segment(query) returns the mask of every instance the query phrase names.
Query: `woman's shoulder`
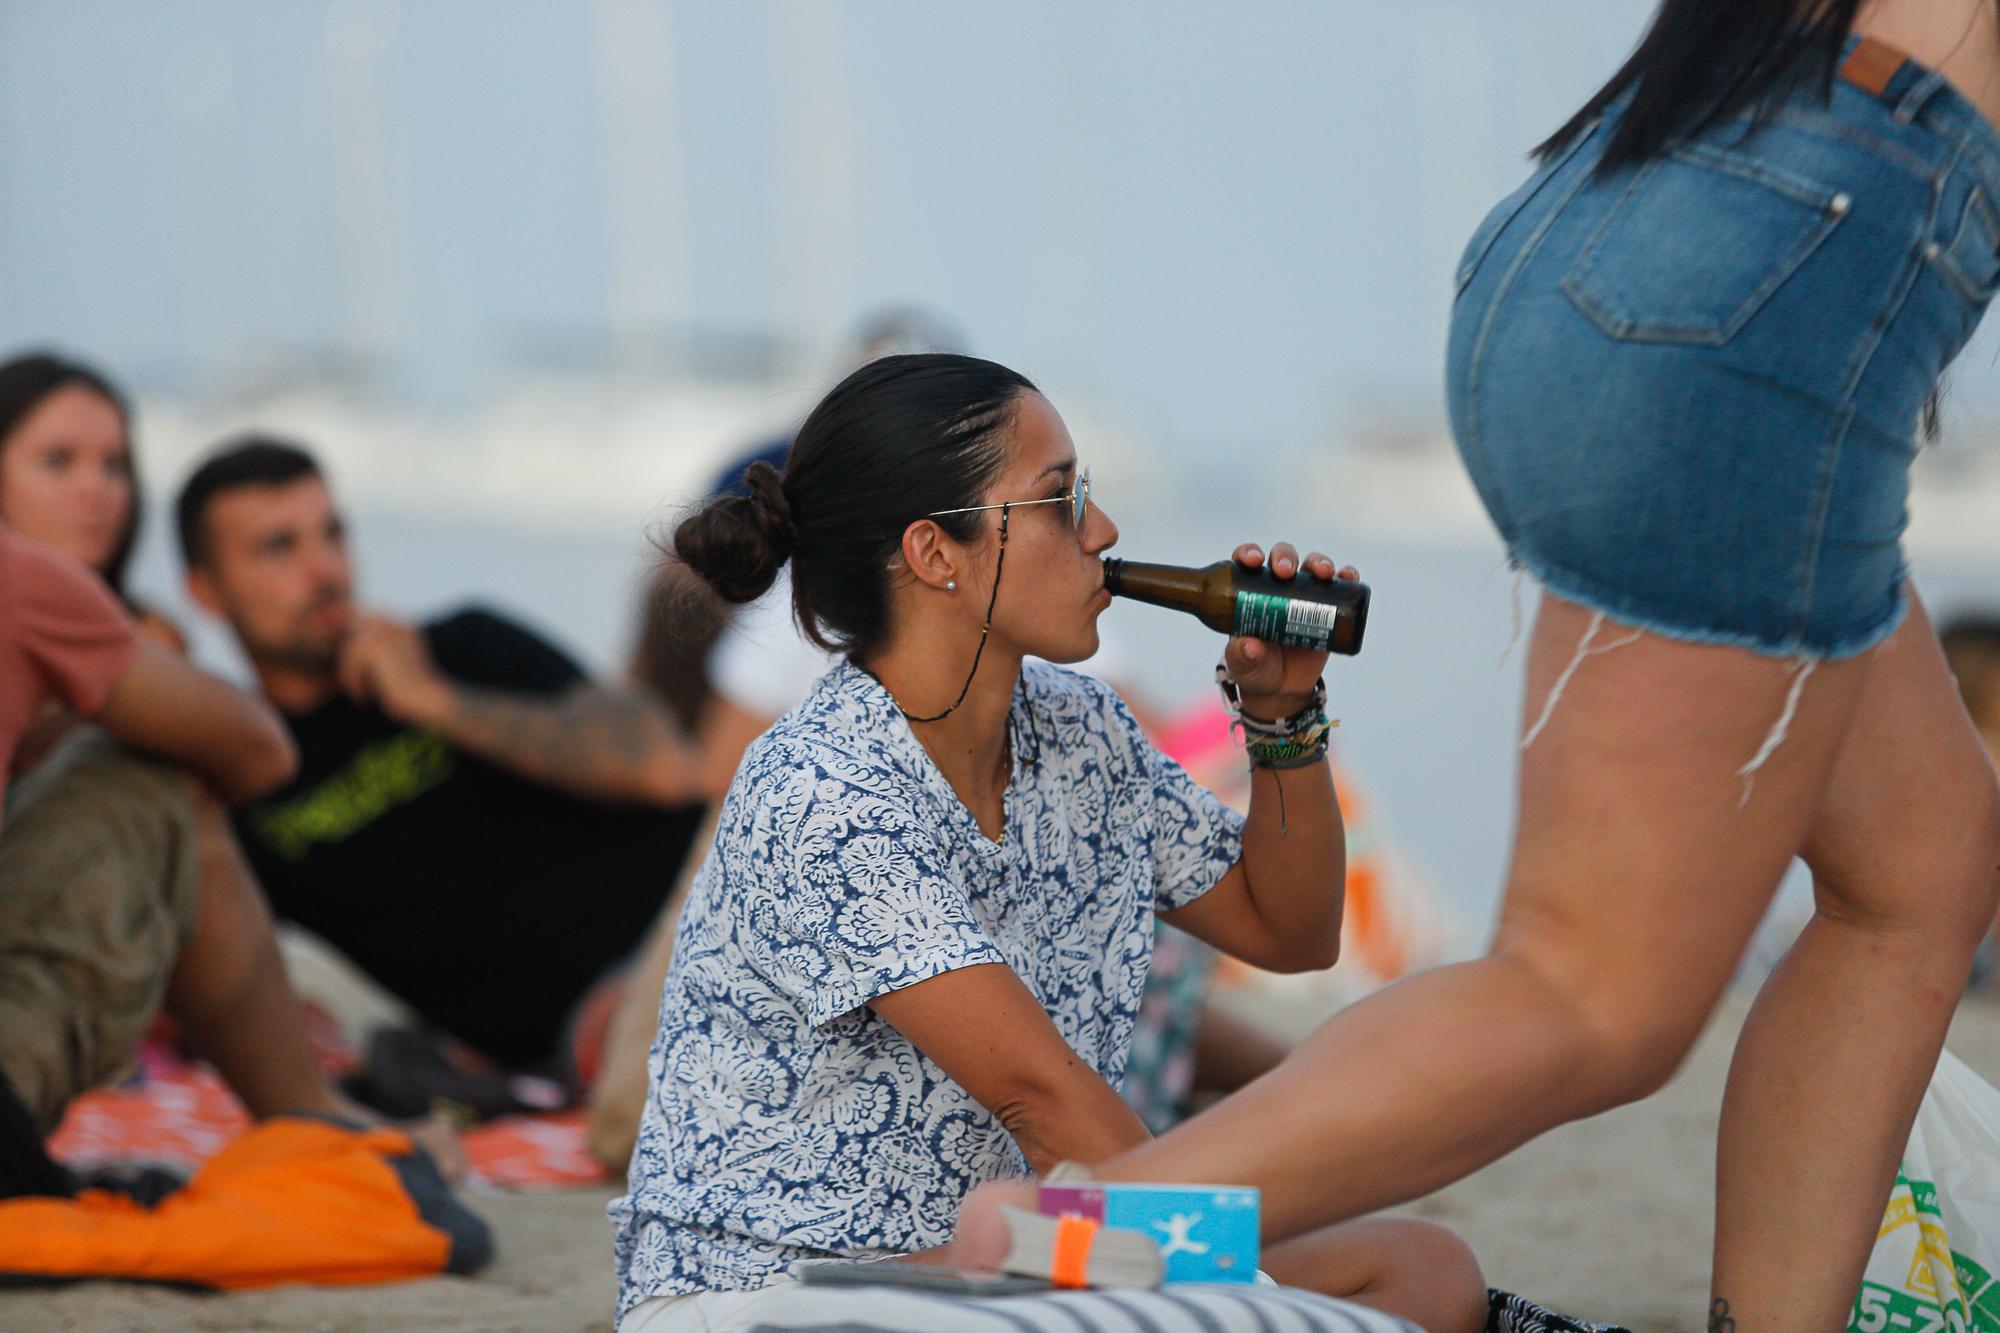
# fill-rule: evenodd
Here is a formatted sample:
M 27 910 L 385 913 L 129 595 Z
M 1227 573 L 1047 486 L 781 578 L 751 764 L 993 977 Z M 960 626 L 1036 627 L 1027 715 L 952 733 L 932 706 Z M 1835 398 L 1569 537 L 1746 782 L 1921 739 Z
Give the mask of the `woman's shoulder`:
M 894 769 L 906 761 L 896 730 L 867 690 L 868 678 L 846 663 L 837 663 L 814 683 L 805 698 L 780 717 L 752 746 L 745 765 L 753 753 L 764 766 L 806 764 L 844 758 L 854 765 Z
M 912 743 L 861 701 L 858 705 L 830 674 L 805 701 L 779 719 L 747 748 L 731 790 L 731 796 L 768 808 L 776 801 L 820 808 L 860 801 L 915 806 L 920 802 L 922 784 L 918 765 L 906 751 Z
M 766 786 L 775 780 L 791 781 L 802 777 L 843 786 L 870 788 L 894 782 L 901 769 L 881 746 L 867 739 L 807 726 L 788 726 L 790 714 L 752 743 L 739 766 L 736 785 Z

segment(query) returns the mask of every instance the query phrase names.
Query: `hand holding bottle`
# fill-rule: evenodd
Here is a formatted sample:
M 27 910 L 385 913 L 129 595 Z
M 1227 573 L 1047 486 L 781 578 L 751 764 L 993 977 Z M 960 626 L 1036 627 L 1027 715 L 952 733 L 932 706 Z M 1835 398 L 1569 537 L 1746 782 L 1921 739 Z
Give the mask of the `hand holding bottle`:
M 1349 566 L 1336 569 L 1330 559 L 1316 552 L 1301 563 L 1291 544 L 1279 544 L 1268 557 L 1256 543 L 1245 543 L 1230 560 L 1220 560 L 1200 569 L 1105 557 L 1105 591 L 1120 597 L 1182 611 L 1232 639 L 1232 647 L 1252 639 L 1259 645 L 1231 665 L 1251 673 L 1250 681 L 1281 695 L 1291 693 L 1289 667 L 1259 667 L 1266 651 L 1291 650 L 1308 652 L 1315 679 L 1328 651 L 1352 656 L 1361 650 L 1372 593 Z
M 1241 693 L 1244 713 L 1268 720 L 1293 714 L 1308 703 L 1328 659 L 1327 651 L 1285 646 L 1257 638 L 1232 637 L 1225 648 L 1225 662 Z M 1265 568 L 1278 579 L 1309 578 L 1329 583 L 1336 578 L 1358 583 L 1359 573 L 1353 566 L 1336 566 L 1332 559 L 1315 551 L 1301 561 L 1294 545 L 1280 541 L 1267 553 L 1256 543 L 1241 544 L 1233 553 L 1234 562 L 1250 570 Z

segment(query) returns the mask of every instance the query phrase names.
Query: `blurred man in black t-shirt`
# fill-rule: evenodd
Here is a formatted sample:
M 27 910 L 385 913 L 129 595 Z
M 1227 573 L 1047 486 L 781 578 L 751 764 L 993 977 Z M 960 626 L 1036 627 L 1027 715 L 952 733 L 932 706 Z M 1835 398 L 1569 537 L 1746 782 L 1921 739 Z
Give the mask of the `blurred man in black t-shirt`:
M 642 939 L 686 856 L 701 813 L 690 798 L 688 745 L 661 708 L 643 697 L 594 683 L 559 648 L 490 610 L 470 609 L 415 627 L 356 609 L 344 525 L 319 468 L 305 451 L 273 439 L 247 438 L 225 445 L 189 478 L 177 506 L 190 595 L 232 627 L 267 696 L 283 715 L 302 754 L 297 778 L 239 815 L 239 836 L 278 913 L 325 938 L 430 1022 L 509 1068 L 541 1067 L 557 1056 L 578 1003 Z

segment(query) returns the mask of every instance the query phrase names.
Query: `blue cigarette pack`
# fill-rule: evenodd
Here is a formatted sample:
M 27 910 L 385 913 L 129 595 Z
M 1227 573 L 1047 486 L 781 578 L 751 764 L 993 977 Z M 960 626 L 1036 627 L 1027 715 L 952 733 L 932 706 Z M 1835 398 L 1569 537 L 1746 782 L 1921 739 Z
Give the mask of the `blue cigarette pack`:
M 1080 1182 L 1041 1185 L 1038 1194 L 1038 1211 L 1047 1216 L 1079 1215 L 1108 1227 L 1137 1231 L 1151 1237 L 1161 1249 L 1167 1283 L 1253 1283 L 1256 1278 L 1260 1253 L 1260 1194 L 1248 1187 Z

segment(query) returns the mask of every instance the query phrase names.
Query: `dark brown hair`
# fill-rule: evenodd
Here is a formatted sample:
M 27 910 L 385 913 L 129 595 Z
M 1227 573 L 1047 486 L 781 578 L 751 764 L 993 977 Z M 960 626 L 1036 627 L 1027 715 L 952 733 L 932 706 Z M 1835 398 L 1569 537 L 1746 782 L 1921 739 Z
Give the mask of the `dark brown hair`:
M 125 526 L 100 576 L 128 606 L 133 605 L 125 587 L 126 574 L 137 540 L 144 503 L 132 444 L 131 411 L 125 396 L 102 375 L 88 366 L 45 352 L 30 352 L 0 364 L 0 451 L 20 424 L 53 393 L 65 387 L 83 387 L 108 401 L 120 416 L 126 435 L 126 465 L 132 503 Z
M 1024 376 L 990 361 L 946 353 L 883 357 L 856 370 L 821 401 L 799 430 L 781 474 L 766 461 L 751 465 L 744 478 L 749 494 L 720 496 L 678 524 L 671 541 L 675 555 L 727 602 L 748 603 L 767 591 L 789 558 L 795 617 L 806 635 L 828 651 L 866 653 L 879 644 L 887 629 L 890 568 L 909 524 L 932 513 L 976 504 L 1007 461 L 1003 433 L 1018 397 L 1037 390 Z M 979 530 L 975 515 L 960 514 L 936 520 L 955 539 L 971 542 Z
M 176 530 L 185 567 L 192 570 L 204 565 L 209 555 L 205 517 L 218 495 L 245 486 L 278 486 L 322 474 L 318 464 L 306 449 L 288 440 L 254 433 L 236 436 L 220 444 L 184 482 L 175 503 Z
M 721 602 L 704 581 L 688 570 L 671 551 L 664 553 L 646 588 L 628 675 L 669 707 L 687 733 L 696 733 L 714 694 L 707 672 L 708 655 L 729 621 L 732 608 Z
M 1840 51 L 1853 26 L 1861 0 L 1687 0 L 1664 0 L 1640 46 L 1611 79 L 1535 152 L 1544 160 L 1572 142 L 1613 103 L 1629 92 L 1632 98 L 1596 168 L 1602 174 L 1652 157 L 1745 110 L 1766 110 L 1801 88 L 1812 87 L 1829 96 Z

